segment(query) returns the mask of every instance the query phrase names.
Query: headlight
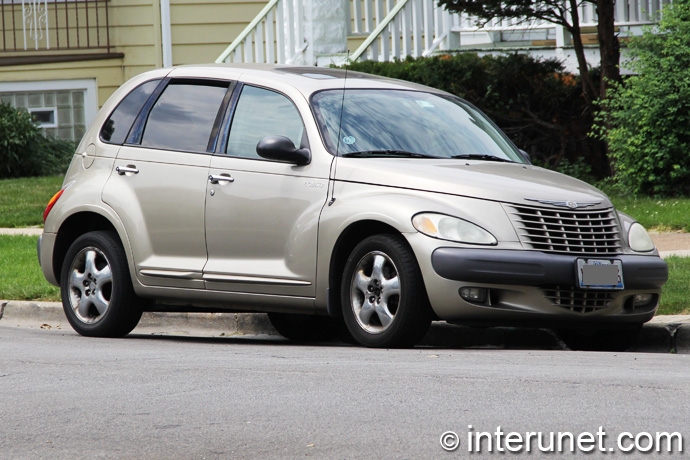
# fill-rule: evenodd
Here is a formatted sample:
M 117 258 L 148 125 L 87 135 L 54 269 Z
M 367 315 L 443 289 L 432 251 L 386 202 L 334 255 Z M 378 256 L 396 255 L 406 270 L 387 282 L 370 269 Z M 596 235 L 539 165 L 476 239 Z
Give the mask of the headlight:
M 655 246 L 644 227 L 638 223 L 633 223 L 630 227 L 628 234 L 628 238 L 629 244 L 632 249 L 637 252 L 649 252 L 654 250 Z
M 420 232 L 431 237 L 446 240 L 464 243 L 488 245 L 496 245 L 497 241 L 494 236 L 482 228 L 472 223 L 462 219 L 441 214 L 431 213 L 422 213 L 414 216 L 412 220 L 413 226 Z

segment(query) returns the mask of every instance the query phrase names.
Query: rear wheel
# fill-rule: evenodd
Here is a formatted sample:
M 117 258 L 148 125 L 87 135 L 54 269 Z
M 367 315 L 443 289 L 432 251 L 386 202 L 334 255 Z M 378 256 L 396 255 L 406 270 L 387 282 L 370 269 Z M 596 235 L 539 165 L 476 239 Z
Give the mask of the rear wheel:
M 625 351 L 633 345 L 643 326 L 637 324 L 632 326 L 615 329 L 558 329 L 557 334 L 562 341 L 572 350 L 589 351 Z
M 80 236 L 70 247 L 64 260 L 61 273 L 61 294 L 63 306 L 67 319 L 75 330 L 81 335 L 100 337 L 121 337 L 132 331 L 141 319 L 143 300 L 134 294 L 126 257 L 123 249 L 115 232 L 95 231 Z
M 338 336 L 339 328 L 338 322 L 333 318 L 326 316 L 305 315 L 281 313 L 268 313 L 269 320 L 275 329 L 283 336 L 291 340 L 299 342 L 312 342 L 332 340 Z
M 370 347 L 386 347 L 390 348 L 413 346 L 423 338 L 431 323 L 431 311 L 420 271 L 413 253 L 404 239 L 400 235 L 384 234 L 367 238 L 357 245 L 346 262 L 342 281 L 341 301 L 345 323 L 349 332 L 357 343 Z

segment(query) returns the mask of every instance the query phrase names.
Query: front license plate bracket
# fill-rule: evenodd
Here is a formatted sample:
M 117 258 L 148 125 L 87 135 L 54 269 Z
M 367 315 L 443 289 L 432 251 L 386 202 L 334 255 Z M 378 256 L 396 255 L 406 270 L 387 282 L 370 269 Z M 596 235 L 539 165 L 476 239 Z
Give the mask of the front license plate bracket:
M 583 259 L 577 259 L 577 272 L 579 287 L 583 289 L 611 289 L 620 290 L 624 289 L 622 262 L 616 259 Z

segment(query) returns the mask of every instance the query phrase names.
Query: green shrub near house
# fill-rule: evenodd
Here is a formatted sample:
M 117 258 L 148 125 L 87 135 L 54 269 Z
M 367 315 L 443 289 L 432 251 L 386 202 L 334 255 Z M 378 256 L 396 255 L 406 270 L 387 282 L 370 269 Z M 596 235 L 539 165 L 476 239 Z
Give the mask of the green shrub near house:
M 75 142 L 44 137 L 39 129 L 32 120 L 30 113 L 15 108 L 8 104 L 0 103 L 0 179 L 7 178 L 40 176 L 60 174 L 65 173 L 76 147 Z

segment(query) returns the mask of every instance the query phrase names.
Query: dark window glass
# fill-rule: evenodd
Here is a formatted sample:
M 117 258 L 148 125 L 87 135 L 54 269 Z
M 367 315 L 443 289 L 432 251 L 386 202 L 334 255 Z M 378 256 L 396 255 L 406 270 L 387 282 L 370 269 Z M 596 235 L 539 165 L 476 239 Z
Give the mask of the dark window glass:
M 263 137 L 274 135 L 281 135 L 290 138 L 298 148 L 301 144 L 304 128 L 299 112 L 290 100 L 281 94 L 269 90 L 248 86 L 244 86 L 233 117 L 226 153 L 230 155 L 257 159 L 256 146 Z
M 206 152 L 213 127 L 228 86 L 216 86 L 173 82 L 164 91 L 153 107 L 148 118 L 141 142 L 142 146 L 166 149 L 199 152 Z
M 114 144 L 120 144 L 124 143 L 132 125 L 141 109 L 161 80 L 152 80 L 141 85 L 136 88 L 126 96 L 112 113 L 101 129 L 100 136 L 103 141 Z

